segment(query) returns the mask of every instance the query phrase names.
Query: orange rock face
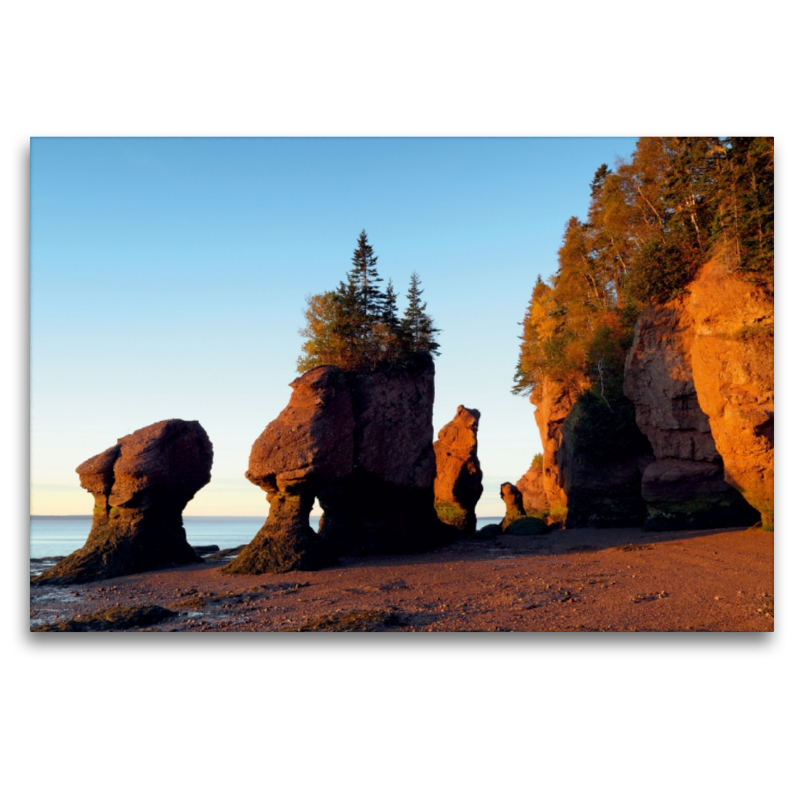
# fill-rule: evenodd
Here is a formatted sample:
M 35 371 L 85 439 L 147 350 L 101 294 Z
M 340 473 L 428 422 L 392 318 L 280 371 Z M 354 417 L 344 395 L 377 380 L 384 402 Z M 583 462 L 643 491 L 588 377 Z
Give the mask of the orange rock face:
M 516 487 L 521 492 L 526 515 L 534 516 L 547 512 L 548 504 L 543 483 L 543 465 L 537 460 L 517 482 Z
M 536 405 L 534 416 L 539 430 L 543 448 L 542 485 L 551 517 L 561 522 L 566 518 L 567 496 L 564 487 L 565 481 L 558 463 L 558 451 L 562 443 L 561 429 L 567 416 L 582 392 L 589 384 L 565 383 L 546 378 L 543 384 L 538 402 L 531 398 Z
M 692 367 L 699 404 L 708 417 L 716 446 L 724 461 L 726 481 L 739 490 L 747 501 L 762 514 L 762 523 L 768 528 L 773 526 L 774 504 L 774 303 L 772 294 L 731 274 L 721 259 L 707 262 L 689 287 L 687 309 L 693 320 Z
M 694 319 L 687 309 L 688 296 L 684 294 L 666 303 L 649 306 L 637 322 L 633 344 L 626 363 L 624 390 L 635 406 L 637 425 L 649 439 L 656 460 L 644 470 L 641 490 L 649 513 L 644 527 L 651 530 L 721 527 L 732 525 L 749 525 L 758 519 L 753 510 L 725 480 L 723 460 L 717 449 L 708 416 L 699 404 L 692 352 L 695 335 Z
M 475 532 L 476 524 L 475 507 L 483 492 L 481 468 L 477 452 L 477 435 L 480 412 L 460 405 L 453 420 L 442 428 L 434 445 L 436 464 L 436 474 L 434 485 L 435 507 L 440 520 L 445 524 L 456 528 L 460 535 L 469 536 Z

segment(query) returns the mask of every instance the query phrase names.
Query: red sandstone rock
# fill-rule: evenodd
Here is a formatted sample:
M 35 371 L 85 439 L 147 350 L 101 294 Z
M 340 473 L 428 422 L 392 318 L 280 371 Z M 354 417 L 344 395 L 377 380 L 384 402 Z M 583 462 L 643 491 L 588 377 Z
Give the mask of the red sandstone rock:
M 276 419 L 270 423 L 253 445 L 246 478 L 267 492 L 270 508 L 267 520 L 253 540 L 224 571 L 231 573 L 254 574 L 284 572 L 294 569 L 316 569 L 334 562 L 335 558 L 318 534 L 309 526 L 309 516 L 319 487 L 349 474 L 352 469 L 354 416 L 351 394 L 343 372 L 336 367 L 317 367 L 289 384 L 293 390 L 289 403 Z
M 505 530 L 515 521 L 526 516 L 523 501 L 522 494 L 517 487 L 509 482 L 504 482 L 500 488 L 500 494 L 506 506 L 506 511 L 505 516 L 501 524 L 501 528 Z
M 445 524 L 455 527 L 461 535 L 469 536 L 475 533 L 476 527 L 475 508 L 482 494 L 482 473 L 477 453 L 477 434 L 480 412 L 459 405 L 455 417 L 440 430 L 434 448 L 436 463 L 436 475 L 434 485 L 436 510 L 440 520 Z
M 207 434 L 199 423 L 173 419 L 150 425 L 118 440 L 116 445 L 82 463 L 77 469 L 82 487 L 93 494 L 95 501 L 93 525 L 85 546 L 33 581 L 47 583 L 82 583 L 155 569 L 169 564 L 192 563 L 200 560 L 187 542 L 182 522 L 182 511 L 198 490 L 210 480 L 213 451 Z
M 521 493 L 526 514 L 530 516 L 547 514 L 548 504 L 543 483 L 543 467 L 540 459 L 536 459 L 526 473 L 517 481 L 516 486 Z
M 581 394 L 588 386 L 588 382 L 577 380 L 566 382 L 545 378 L 539 395 L 530 397 L 536 405 L 534 414 L 541 438 L 543 450 L 542 483 L 551 519 L 555 521 L 565 521 L 567 508 L 567 495 L 564 489 L 564 478 L 558 463 L 557 453 L 562 442 L 561 428 L 570 411 Z
M 691 346 L 692 367 L 699 405 L 707 415 L 717 448 L 724 461 L 725 480 L 738 489 L 749 503 L 760 512 L 765 527 L 773 527 L 774 506 L 774 301 L 771 293 L 742 279 L 727 268 L 722 257 L 706 263 L 688 288 L 687 308 L 693 322 L 693 338 Z
M 270 514 L 263 528 L 225 572 L 253 574 L 318 568 L 332 562 L 337 554 L 356 552 L 398 552 L 427 548 L 443 542 L 443 532 L 434 511 L 433 486 L 435 463 L 432 443 L 433 359 L 427 358 L 411 368 L 390 367 L 372 372 L 347 372 L 335 367 L 320 367 L 306 373 L 291 384 L 294 391 L 286 408 L 254 444 L 246 477 L 269 493 Z M 318 535 L 309 527 L 308 520 L 315 496 L 324 510 Z
M 687 312 L 688 297 L 684 295 L 666 303 L 648 307 L 637 323 L 633 344 L 626 363 L 624 391 L 635 404 L 637 425 L 649 438 L 656 460 L 645 470 L 642 480 L 642 495 L 648 506 L 647 527 L 651 529 L 676 529 L 694 527 L 719 527 L 738 524 L 749 525 L 754 521 L 752 510 L 735 490 L 725 484 L 723 461 L 716 447 L 709 419 L 698 402 L 692 353 L 695 331 L 694 318 Z

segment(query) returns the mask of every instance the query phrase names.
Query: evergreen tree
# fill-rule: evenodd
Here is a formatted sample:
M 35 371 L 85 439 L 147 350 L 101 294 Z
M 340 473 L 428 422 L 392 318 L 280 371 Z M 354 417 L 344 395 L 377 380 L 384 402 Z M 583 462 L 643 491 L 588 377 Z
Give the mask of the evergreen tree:
M 726 156 L 720 179 L 720 195 L 713 227 L 713 243 L 720 247 L 729 266 L 760 283 L 771 285 L 774 279 L 774 139 L 770 137 L 734 137 L 723 140 Z
M 436 329 L 426 311 L 426 304 L 422 301 L 418 275 L 413 273 L 408 297 L 409 305 L 403 318 L 399 319 L 397 295 L 390 279 L 384 293 L 376 287 L 381 280 L 376 268 L 377 257 L 368 242 L 366 232 L 362 230 L 352 257 L 352 267 L 336 290 L 308 297 L 305 313 L 306 326 L 299 332 L 307 339 L 302 346 L 302 354 L 297 362 L 300 373 L 321 365 L 332 365 L 351 370 L 372 370 L 383 364 L 412 363 L 418 353 L 437 354 L 439 346 L 435 339 Z
M 399 329 L 399 324 L 397 300 L 397 295 L 394 290 L 392 281 L 389 279 L 383 301 L 381 312 L 381 319 L 391 330 L 395 331 Z
M 381 324 L 380 329 L 382 341 L 381 351 L 383 359 L 389 362 L 395 362 L 401 353 L 401 342 L 402 334 L 400 320 L 398 314 L 397 295 L 389 278 L 384 296 L 380 316 Z
M 407 297 L 408 303 L 402 322 L 402 326 L 405 350 L 410 355 L 421 353 L 427 353 L 433 355 L 438 355 L 439 346 L 434 336 L 441 331 L 434 327 L 433 321 L 426 312 L 427 303 L 422 301 L 421 296 L 423 291 L 420 286 L 420 278 L 416 270 L 411 276 Z
M 348 284 L 353 284 L 360 308 L 362 318 L 369 322 L 380 316 L 384 300 L 384 296 L 376 284 L 382 281 L 375 266 L 379 258 L 374 255 L 373 247 L 369 245 L 366 231 L 362 230 L 351 260 L 353 267 L 348 276 Z

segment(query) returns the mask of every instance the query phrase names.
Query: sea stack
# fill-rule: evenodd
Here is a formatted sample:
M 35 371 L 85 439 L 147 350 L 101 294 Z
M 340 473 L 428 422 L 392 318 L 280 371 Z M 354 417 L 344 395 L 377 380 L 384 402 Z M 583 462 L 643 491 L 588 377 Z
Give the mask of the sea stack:
M 543 482 L 543 457 L 539 455 L 534 458 L 531 468 L 517 481 L 516 486 L 522 495 L 525 513 L 530 516 L 545 516 L 549 508 Z
M 333 552 L 309 525 L 309 517 L 315 498 L 321 487 L 344 477 L 352 471 L 354 418 L 352 399 L 344 373 L 336 367 L 319 367 L 304 374 L 289 385 L 293 390 L 289 403 L 276 419 L 269 424 L 253 445 L 245 477 L 266 492 L 270 508 L 268 518 L 256 536 L 224 571 L 245 574 L 280 573 L 296 569 L 314 570 L 335 562 Z
M 387 366 L 368 371 L 350 371 L 331 366 L 318 366 L 294 381 L 289 404 L 254 444 L 246 477 L 267 491 L 271 514 L 255 538 L 224 571 L 251 574 L 317 569 L 332 562 L 337 555 L 356 553 L 400 553 L 429 549 L 447 541 L 449 534 L 435 514 L 433 486 L 435 474 L 432 422 L 434 367 L 430 356 L 422 356 L 411 366 Z M 309 527 L 309 514 L 317 497 L 324 513 L 318 534 Z
M 171 419 L 150 425 L 118 440 L 117 444 L 81 464 L 76 470 L 80 477 L 81 486 L 93 495 L 95 502 L 91 532 L 84 546 L 32 581 L 39 583 L 62 584 L 83 583 L 146 571 L 170 565 L 201 561 L 188 543 L 182 521 L 182 512 L 186 505 L 210 479 L 213 456 L 212 444 L 199 422 Z
M 434 445 L 436 464 L 436 474 L 434 488 L 436 512 L 441 522 L 456 529 L 460 536 L 472 536 L 476 529 L 475 508 L 483 492 L 481 468 L 477 452 L 477 433 L 481 412 L 459 405 L 454 419 L 442 428 Z
M 526 516 L 522 494 L 518 488 L 513 484 L 509 482 L 504 482 L 500 488 L 500 494 L 506 506 L 506 511 L 505 516 L 501 524 L 502 529 L 505 530 L 515 521 Z

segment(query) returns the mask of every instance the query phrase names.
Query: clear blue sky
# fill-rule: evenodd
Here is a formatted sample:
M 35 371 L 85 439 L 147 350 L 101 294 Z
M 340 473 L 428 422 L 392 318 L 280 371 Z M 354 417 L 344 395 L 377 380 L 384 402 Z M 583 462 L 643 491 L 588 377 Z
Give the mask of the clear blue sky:
M 482 411 L 478 451 L 484 472 L 484 493 L 478 515 L 500 514 L 499 483 L 518 480 L 541 447 L 530 403 L 510 393 L 517 355 L 519 326 L 536 277 L 551 275 L 567 218 L 585 217 L 594 169 L 632 154 L 635 138 L 381 139 L 35 139 L 31 142 L 31 511 L 37 514 L 91 514 L 92 498 L 79 487 L 75 466 L 139 427 L 170 417 L 200 420 L 216 449 L 211 481 L 188 506 L 186 514 L 266 514 L 265 494 L 243 478 L 252 442 L 287 403 L 299 353 L 306 295 L 334 288 L 347 272 L 358 232 L 365 228 L 379 258 L 378 269 L 404 296 L 411 271 L 421 274 L 425 301 L 441 332 L 436 385 L 435 432 L 453 416 L 459 403 Z

